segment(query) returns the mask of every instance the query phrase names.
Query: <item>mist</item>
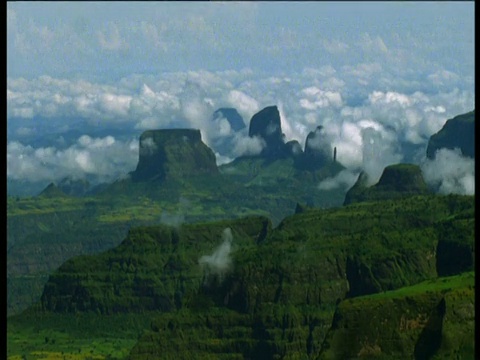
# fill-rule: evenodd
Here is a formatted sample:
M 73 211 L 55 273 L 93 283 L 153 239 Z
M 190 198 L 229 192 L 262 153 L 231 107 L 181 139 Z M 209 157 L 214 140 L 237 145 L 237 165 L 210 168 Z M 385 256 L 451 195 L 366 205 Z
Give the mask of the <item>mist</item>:
M 442 194 L 450 194 L 471 195 L 475 195 L 475 160 L 468 157 L 462 156 L 461 152 L 458 148 L 453 150 L 447 149 L 439 149 L 434 160 L 426 159 L 421 165 L 421 167 L 426 183 L 437 191 Z
M 214 275 L 218 276 L 219 280 L 222 281 L 227 272 L 231 269 L 232 265 L 232 261 L 231 257 L 233 236 L 230 228 L 224 228 L 222 235 L 222 243 L 214 250 L 212 254 L 208 255 L 200 256 L 199 263 L 205 272 L 207 279 L 210 275 Z

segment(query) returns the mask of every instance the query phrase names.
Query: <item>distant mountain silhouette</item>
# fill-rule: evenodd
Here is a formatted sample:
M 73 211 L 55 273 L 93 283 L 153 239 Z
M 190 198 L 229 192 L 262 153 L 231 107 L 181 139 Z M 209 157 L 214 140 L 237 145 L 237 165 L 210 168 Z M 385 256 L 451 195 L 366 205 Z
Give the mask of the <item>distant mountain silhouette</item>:
M 431 159 L 435 158 L 435 154 L 439 149 L 444 148 L 450 149 L 459 148 L 464 156 L 475 158 L 475 109 L 474 111 L 459 115 L 447 121 L 440 131 L 430 137 L 427 149 L 427 157 Z

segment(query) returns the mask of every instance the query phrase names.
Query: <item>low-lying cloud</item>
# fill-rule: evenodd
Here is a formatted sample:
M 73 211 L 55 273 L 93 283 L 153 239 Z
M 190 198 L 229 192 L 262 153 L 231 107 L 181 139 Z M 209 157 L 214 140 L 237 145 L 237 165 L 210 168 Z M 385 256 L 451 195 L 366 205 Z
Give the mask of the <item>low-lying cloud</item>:
M 111 173 L 120 174 L 133 170 L 138 159 L 138 144 L 122 143 L 116 138 L 113 144 L 104 144 L 105 151 L 97 154 L 93 144 L 66 144 L 61 151 L 53 147 L 59 144 L 44 147 L 47 159 L 43 161 L 32 155 L 38 149 L 23 141 L 34 132 L 40 136 L 48 124 L 48 132 L 57 131 L 59 137 L 81 118 L 87 134 L 89 129 L 128 128 L 137 130 L 172 128 L 196 128 L 201 130 L 203 142 L 214 148 L 219 165 L 241 155 L 254 155 L 260 153 L 266 144 L 261 139 L 247 137 L 248 128 L 235 133 L 224 118 L 212 119 L 213 112 L 222 107 L 235 107 L 247 124 L 256 112 L 269 105 L 277 105 L 280 111 L 282 128 L 286 141 L 295 140 L 304 148 L 307 134 L 321 124 L 332 146 L 337 148 L 337 161 L 353 171 L 363 167 L 373 181 L 378 178 L 385 166 L 402 161 L 412 161 L 402 152 L 405 146 L 425 147 L 430 136 L 441 129 L 446 120 L 474 109 L 474 94 L 465 83 L 465 89 L 436 87 L 427 92 L 418 90 L 410 91 L 418 80 L 405 80 L 394 87 L 393 74 L 380 72 L 374 65 L 365 63 L 354 68 L 323 66 L 317 69 L 309 68 L 288 76 L 272 76 L 250 70 L 212 72 L 206 71 L 195 71 L 149 75 L 132 75 L 121 79 L 115 83 L 107 84 L 42 76 L 34 79 L 7 79 L 7 120 L 14 130 L 9 133 L 8 154 L 8 177 L 23 180 L 52 177 L 72 173 L 77 176 L 97 176 L 107 180 Z M 357 81 L 358 71 L 370 84 L 359 87 Z M 50 125 L 52 121 L 60 122 L 54 129 Z M 443 76 L 454 76 L 437 70 Z M 66 160 L 69 164 L 60 164 L 60 159 Z M 425 81 L 429 73 L 422 75 Z
M 199 263 L 204 270 L 207 278 L 212 275 L 218 276 L 220 281 L 223 279 L 226 274 L 232 267 L 232 261 L 231 257 L 233 236 L 230 228 L 224 228 L 222 235 L 222 243 L 215 249 L 211 255 L 205 255 L 199 258 Z
M 442 194 L 450 194 L 475 195 L 475 160 L 468 157 L 462 156 L 461 152 L 458 148 L 453 150 L 447 149 L 441 149 L 436 152 L 435 160 L 426 159 L 421 166 L 424 178 L 427 183 Z
M 83 179 L 89 176 L 94 178 L 95 182 L 111 182 L 124 175 L 129 171 L 134 170 L 138 160 L 138 140 L 134 139 L 126 142 L 116 140 L 111 136 L 100 138 L 93 138 L 87 135 L 82 135 L 76 143 L 66 149 L 60 150 L 53 147 L 43 147 L 37 148 L 15 141 L 7 143 L 7 177 L 16 180 L 27 180 L 31 182 L 47 181 L 52 182 L 57 182 L 67 176 L 77 179 Z
M 348 169 L 343 170 L 333 177 L 328 178 L 319 183 L 318 188 L 320 190 L 325 190 L 325 191 L 337 189 L 339 188 L 345 191 L 349 189 L 354 185 L 358 178 L 359 172 L 352 171 Z

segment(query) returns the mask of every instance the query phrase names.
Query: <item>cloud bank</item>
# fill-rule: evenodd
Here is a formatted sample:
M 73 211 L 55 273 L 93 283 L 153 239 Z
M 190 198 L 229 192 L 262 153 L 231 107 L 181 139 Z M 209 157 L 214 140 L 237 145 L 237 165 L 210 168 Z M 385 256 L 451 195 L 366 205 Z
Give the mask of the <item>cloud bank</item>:
M 448 149 L 439 149 L 434 160 L 426 159 L 423 163 L 421 167 L 426 182 L 440 193 L 445 194 L 450 194 L 475 195 L 475 160 L 468 157 L 464 157 L 459 149 L 450 150 Z
M 217 152 L 217 163 L 224 163 L 238 156 L 258 154 L 264 146 L 261 139 L 249 138 L 246 130 L 235 133 L 223 119 L 212 120 L 213 111 L 221 107 L 236 107 L 246 122 L 262 107 L 277 104 L 281 113 L 282 128 L 287 140 L 298 140 L 303 148 L 308 133 L 321 124 L 332 147 L 337 147 L 337 160 L 351 170 L 363 168 L 371 175 L 372 181 L 378 178 L 386 165 L 402 161 L 418 161 L 423 157 L 422 153 L 413 160 L 402 151 L 406 147 L 425 148 L 430 136 L 441 129 L 446 120 L 474 108 L 474 93 L 468 90 L 450 89 L 425 93 L 417 90 L 412 93 L 372 88 L 361 101 L 349 99 L 350 88 L 346 85 L 333 90 L 322 85 L 324 81 L 331 84 L 333 74 L 339 85 L 350 81 L 349 73 L 331 66 L 316 69 L 310 68 L 288 77 L 273 77 L 248 71 L 198 72 L 170 73 L 155 75 L 131 75 L 115 83 L 107 84 L 42 76 L 31 80 L 21 78 L 7 79 L 7 121 L 10 129 L 7 147 L 7 176 L 12 179 L 35 180 L 51 180 L 67 174 L 81 177 L 93 175 L 106 180 L 134 169 L 138 156 L 138 145 L 132 140 L 118 140 L 115 136 L 95 137 L 87 134 L 100 126 L 105 129 L 135 129 L 138 134 L 147 129 L 188 127 L 201 129 L 203 140 L 211 146 L 220 140 L 230 137 L 229 153 Z M 25 138 L 54 133 L 58 139 L 75 124 L 91 139 L 77 137 L 73 143 L 56 143 L 36 148 L 24 142 Z

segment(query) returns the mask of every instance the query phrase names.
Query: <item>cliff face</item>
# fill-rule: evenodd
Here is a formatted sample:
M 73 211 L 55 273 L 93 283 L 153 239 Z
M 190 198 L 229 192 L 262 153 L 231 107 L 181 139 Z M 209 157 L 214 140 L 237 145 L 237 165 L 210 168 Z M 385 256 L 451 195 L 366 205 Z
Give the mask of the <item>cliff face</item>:
M 426 282 L 399 290 L 342 301 L 338 306 L 330 329 L 323 344 L 319 359 L 389 358 L 413 358 L 417 359 L 446 358 L 473 358 L 475 317 L 474 304 L 474 274 L 470 272 L 457 276 Z
M 156 310 L 160 313 L 152 322 L 151 328 L 142 336 L 130 355 L 131 359 L 147 359 L 161 354 L 163 358 L 173 358 L 180 348 L 185 355 L 209 356 L 229 353 L 241 358 L 265 359 L 285 356 L 317 358 L 322 350 L 325 337 L 332 323 L 340 324 L 334 317 L 336 305 L 348 297 L 377 294 L 435 278 L 446 265 L 443 261 L 440 269 L 436 257 L 441 236 L 439 225 L 451 221 L 453 214 L 462 214 L 461 224 L 455 229 L 465 249 L 474 242 L 473 230 L 474 202 L 471 197 L 451 196 L 447 197 L 426 196 L 419 198 L 410 198 L 353 205 L 328 211 L 313 209 L 287 218 L 273 231 L 267 218 L 255 217 L 205 224 L 185 225 L 177 229 L 165 226 L 132 229 L 127 238 L 119 247 L 95 256 L 74 258 L 65 263 L 50 278 L 44 290 L 42 304 L 44 310 L 57 312 L 94 311 L 103 314 Z M 234 239 L 227 248 L 231 250 L 228 271 L 221 273 L 202 267 L 200 257 L 210 255 L 210 260 L 219 259 L 221 235 L 225 228 L 230 228 Z M 472 264 L 453 270 L 472 271 Z M 434 304 L 429 302 L 425 307 L 428 314 Z M 373 305 L 371 314 L 383 311 Z M 424 312 L 417 311 L 413 318 Z M 352 343 L 351 347 L 354 351 L 357 345 Z
M 447 121 L 441 130 L 430 138 L 427 149 L 427 157 L 433 159 L 437 150 L 444 148 L 450 149 L 459 148 L 464 156 L 475 158 L 475 111 L 471 111 L 471 112 L 457 116 Z
M 330 143 L 326 137 L 322 126 L 318 126 L 315 131 L 310 132 L 306 139 L 305 148 L 305 157 L 309 160 L 311 160 L 316 163 L 320 166 L 324 164 L 333 160 L 333 151 Z
M 167 130 L 155 130 L 145 131 L 140 138 L 140 148 L 139 161 L 136 170 L 131 173 L 132 179 L 134 181 L 164 180 L 168 178 L 178 178 L 203 174 L 218 174 L 215 156 L 212 150 L 202 142 L 200 131 L 192 129 L 169 129 Z
M 285 145 L 284 136 L 282 132 L 280 116 L 277 106 L 271 106 L 265 108 L 253 116 L 250 122 L 249 133 L 249 137 L 259 137 L 263 139 L 266 145 L 260 155 L 264 157 L 273 158 L 280 158 L 285 157 L 286 151 L 287 150 Z
M 212 120 L 215 121 L 221 118 L 223 118 L 227 120 L 232 130 L 236 132 L 241 130 L 245 128 L 246 127 L 242 117 L 235 108 L 220 108 L 213 113 Z

